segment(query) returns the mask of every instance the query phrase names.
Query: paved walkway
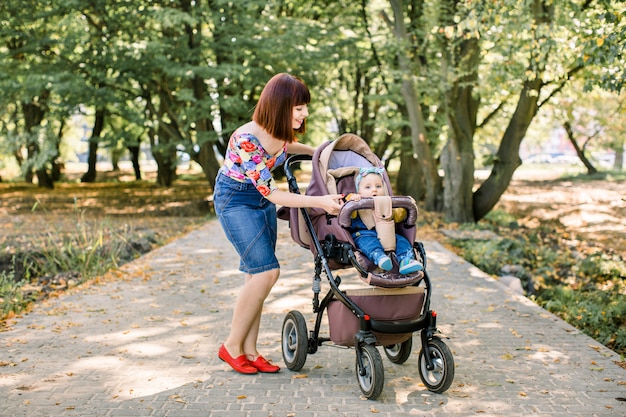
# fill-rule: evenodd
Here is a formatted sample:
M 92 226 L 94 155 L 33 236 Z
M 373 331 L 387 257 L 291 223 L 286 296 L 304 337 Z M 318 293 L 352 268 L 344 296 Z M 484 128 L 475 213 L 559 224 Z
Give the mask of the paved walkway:
M 419 339 L 415 337 L 414 353 L 404 365 L 394 365 L 385 358 L 385 388 L 377 401 L 362 399 L 354 371 L 354 350 L 322 346 L 315 355 L 308 355 L 303 369 L 297 374 L 284 368 L 279 374 L 248 376 L 236 374 L 217 358 L 218 347 L 227 335 L 232 307 L 242 276 L 236 269 L 238 263 L 217 222 L 211 221 L 201 228 L 123 267 L 116 278 L 78 289 L 37 307 L 33 312 L 17 320 L 11 330 L 0 334 L 0 415 L 8 417 L 75 416 L 267 417 L 386 416 L 626 416 L 626 403 L 618 399 L 626 396 L 626 371 L 616 364 L 620 357 L 526 299 L 515 294 L 434 242 L 426 242 L 430 273 L 435 284 L 432 305 L 438 313 L 439 328 L 451 338 L 447 342 L 454 354 L 457 372 L 453 384 L 445 394 L 432 394 L 422 386 L 416 367 Z M 260 342 L 262 352 L 281 365 L 280 334 L 285 313 L 295 308 L 312 319 L 310 281 L 312 277 L 312 255 L 292 242 L 285 222 L 281 222 L 279 252 L 283 268 L 282 277 L 267 301 Z

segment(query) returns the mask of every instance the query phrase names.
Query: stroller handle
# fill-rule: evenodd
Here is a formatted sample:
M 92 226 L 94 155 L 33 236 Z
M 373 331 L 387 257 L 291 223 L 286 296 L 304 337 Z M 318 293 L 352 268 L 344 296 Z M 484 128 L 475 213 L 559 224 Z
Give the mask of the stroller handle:
M 299 187 L 298 187 L 296 178 L 293 173 L 292 169 L 292 165 L 304 161 L 312 161 L 312 156 L 303 154 L 295 154 L 288 157 L 285 162 L 283 167 L 287 180 L 290 192 L 300 194 Z

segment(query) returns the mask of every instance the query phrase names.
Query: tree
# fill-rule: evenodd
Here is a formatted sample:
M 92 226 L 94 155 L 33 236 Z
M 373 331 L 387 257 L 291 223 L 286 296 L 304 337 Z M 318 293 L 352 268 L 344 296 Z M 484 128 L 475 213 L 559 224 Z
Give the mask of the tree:
M 53 35 L 58 19 L 49 19 L 49 4 L 29 1 L 30 4 L 1 4 L 0 9 L 2 13 L 13 17 L 11 25 L 1 25 L 1 37 L 4 41 L 0 56 L 1 67 L 0 72 L 4 75 L 0 80 L 3 92 L 2 102 L 8 111 L 4 113 L 4 129 L 9 146 L 22 169 L 25 180 L 31 182 L 35 173 L 40 187 L 53 188 L 53 173 L 57 168 L 58 149 L 63 123 L 58 121 L 55 128 L 54 118 L 46 119 L 53 113 L 63 116 L 66 111 L 51 109 L 51 101 L 56 100 L 68 81 L 64 76 L 65 64 L 58 59 L 58 43 Z M 52 73 L 42 69 L 48 67 Z
M 410 124 L 414 153 L 422 142 L 419 164 L 403 156 L 401 172 L 407 163 L 413 169 L 421 169 L 430 192 L 443 193 L 443 210 L 447 220 L 463 222 L 480 220 L 493 208 L 508 186 L 515 171 L 521 163 L 519 151 L 527 130 L 541 107 L 550 102 L 575 75 L 592 62 L 610 62 L 616 74 L 606 85 L 618 88 L 623 77 L 623 57 L 616 51 L 624 42 L 608 35 L 607 22 L 616 33 L 623 33 L 624 24 L 617 15 L 618 2 L 559 3 L 537 0 L 522 2 L 522 8 L 517 1 L 482 2 L 461 1 L 426 2 L 390 0 L 389 7 L 394 19 L 388 18 L 388 39 L 396 39 L 387 50 L 395 51 L 395 60 L 386 59 L 400 71 L 395 83 L 401 88 Z M 489 177 L 475 191 L 473 177 L 476 142 L 488 123 L 498 123 L 505 126 L 498 141 L 492 141 L 496 150 L 491 158 L 492 168 Z M 590 50 L 590 39 L 599 45 L 599 33 L 604 42 L 613 45 L 602 59 L 581 59 L 584 50 Z M 443 171 L 443 186 L 439 189 L 431 167 L 437 167 L 439 162 Z M 437 207 L 437 198 L 426 195 L 426 207 Z M 558 48 L 564 42 L 574 48 Z M 602 53 L 597 48 L 592 53 Z

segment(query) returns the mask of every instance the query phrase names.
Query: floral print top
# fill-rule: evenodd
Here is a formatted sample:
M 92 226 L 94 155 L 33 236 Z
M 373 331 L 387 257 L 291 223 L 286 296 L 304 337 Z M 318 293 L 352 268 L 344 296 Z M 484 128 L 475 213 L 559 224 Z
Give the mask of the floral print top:
M 271 173 L 274 168 L 285 162 L 287 155 L 286 144 L 280 152 L 274 156 L 269 155 L 262 146 L 258 138 L 252 134 L 246 133 L 238 134 L 234 132 L 231 137 L 226 151 L 224 164 L 220 170 L 225 175 L 235 180 L 242 182 L 251 182 L 263 196 L 267 196 L 278 188 Z

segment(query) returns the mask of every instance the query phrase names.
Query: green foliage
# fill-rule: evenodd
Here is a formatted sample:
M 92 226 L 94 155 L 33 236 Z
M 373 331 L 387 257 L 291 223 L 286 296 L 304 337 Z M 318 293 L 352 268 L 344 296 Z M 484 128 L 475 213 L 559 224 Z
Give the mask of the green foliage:
M 612 280 L 626 277 L 626 264 L 621 257 L 614 253 L 598 252 L 589 255 L 581 260 L 578 266 L 578 271 L 581 277 L 585 277 L 590 280 L 591 285 L 598 283 L 602 284 Z
M 606 290 L 593 289 L 585 290 L 576 290 L 564 287 L 555 287 L 543 291 L 537 301 L 545 308 L 579 329 L 599 342 L 622 355 L 626 355 L 626 295 L 617 288 Z
M 466 240 L 457 241 L 453 244 L 461 249 L 464 258 L 482 270 L 490 274 L 498 274 L 503 265 L 511 264 L 519 255 L 523 248 L 520 242 L 514 239 L 498 239 L 496 240 L 476 240 L 478 241 Z
M 25 281 L 16 281 L 14 271 L 12 269 L 7 272 L 4 271 L 0 272 L 0 319 L 20 312 L 25 308 L 29 301 L 23 296 L 22 287 Z
M 517 219 L 512 215 L 503 210 L 495 209 L 497 210 L 493 210 L 486 215 L 484 219 L 488 224 L 492 224 L 495 226 L 510 226 L 517 225 Z

